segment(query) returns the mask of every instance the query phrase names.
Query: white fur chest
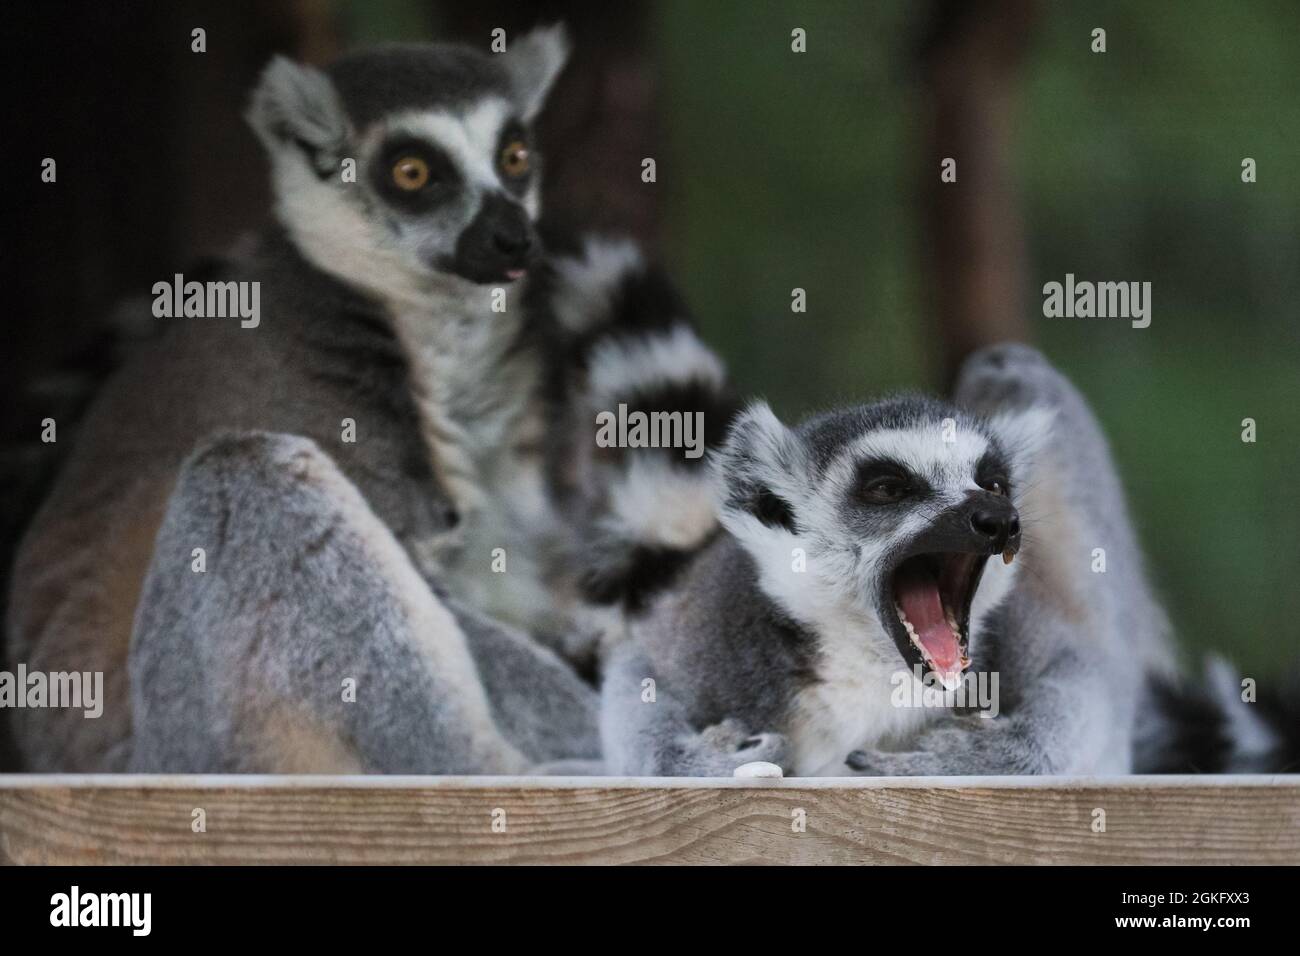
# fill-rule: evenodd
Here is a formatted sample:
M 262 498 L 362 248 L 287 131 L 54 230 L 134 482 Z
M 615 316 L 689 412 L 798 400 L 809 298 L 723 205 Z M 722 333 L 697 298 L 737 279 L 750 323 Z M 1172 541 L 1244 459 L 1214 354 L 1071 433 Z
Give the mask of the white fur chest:
M 845 617 L 835 621 L 821 621 L 818 631 L 822 640 L 817 668 L 818 681 L 801 691 L 796 699 L 788 732 L 793 751 L 794 773 L 799 776 L 847 776 L 844 760 L 852 750 L 906 737 L 918 730 L 930 716 L 922 708 L 895 706 L 895 691 L 899 674 L 907 669 L 896 653 L 876 651 L 880 636 L 868 633 L 867 622 Z
M 436 473 L 463 512 L 475 509 L 486 489 L 482 472 L 514 447 L 514 434 L 534 393 L 541 369 L 528 355 L 511 351 L 519 331 L 518 303 L 507 302 L 507 312 L 492 312 L 492 288 L 470 286 L 445 295 L 431 296 L 427 301 L 391 307 L 396 329 L 411 364 L 412 389 L 419 411 L 421 424 Z
M 506 313 L 492 311 L 493 288 L 473 286 L 423 303 L 393 308 L 394 323 L 411 364 L 412 390 L 435 475 L 452 498 L 462 520 L 453 532 L 415 546 L 425 571 L 452 576 L 455 589 L 479 608 L 525 627 L 551 623 L 539 559 L 551 523 L 542 470 L 543 419 L 537 392 L 542 369 L 536 354 L 515 348 L 521 321 L 520 289 L 506 289 Z

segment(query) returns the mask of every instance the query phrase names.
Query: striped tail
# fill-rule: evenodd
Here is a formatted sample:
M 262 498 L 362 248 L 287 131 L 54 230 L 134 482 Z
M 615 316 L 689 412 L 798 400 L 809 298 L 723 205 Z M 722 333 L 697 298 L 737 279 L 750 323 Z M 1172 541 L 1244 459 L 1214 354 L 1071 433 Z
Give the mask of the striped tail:
M 1234 669 L 1224 659 L 1213 656 L 1206 661 L 1204 678 L 1199 682 L 1174 682 L 1160 677 L 1149 680 L 1149 702 L 1140 720 L 1134 761 L 1136 773 L 1300 773 L 1300 668 L 1294 668 L 1287 679 L 1277 682 L 1259 682 L 1257 700 Z
M 556 258 L 551 304 L 564 346 L 556 362 L 556 388 L 565 399 L 554 404 L 570 417 L 559 430 L 571 437 L 553 458 L 552 485 L 566 490 L 568 514 L 574 523 L 579 587 L 587 602 L 637 612 L 670 583 L 718 526 L 705 451 L 720 445 L 737 407 L 728 390 L 723 362 L 700 340 L 682 298 L 660 269 L 647 263 L 634 243 L 590 238 L 576 252 Z

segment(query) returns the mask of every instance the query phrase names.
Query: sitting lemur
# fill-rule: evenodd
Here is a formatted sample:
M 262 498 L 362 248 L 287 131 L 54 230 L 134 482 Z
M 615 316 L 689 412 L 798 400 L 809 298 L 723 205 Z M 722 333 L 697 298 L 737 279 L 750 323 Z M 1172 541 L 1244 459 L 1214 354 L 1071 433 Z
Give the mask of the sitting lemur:
M 46 771 L 326 771 L 506 773 L 599 757 L 596 690 L 574 670 L 618 614 L 588 612 L 602 592 L 602 567 L 583 546 L 638 520 L 644 553 L 628 554 L 627 569 L 656 567 L 689 533 L 639 515 L 657 492 L 632 463 L 592 446 L 588 408 L 673 399 L 723 409 L 721 365 L 698 341 L 672 288 L 626 241 L 539 239 L 540 162 L 531 127 L 568 53 L 561 28 L 544 28 L 512 40 L 503 55 L 447 44 L 392 45 L 350 54 L 322 71 L 276 58 L 264 72 L 247 117 L 271 158 L 276 220 L 248 253 L 224 261 L 207 279 L 260 284 L 261 318 L 255 327 L 201 318 L 172 318 L 108 380 L 79 426 L 73 449 L 16 555 L 7 625 L 10 656 L 35 671 L 102 671 L 106 698 L 98 720 L 56 708 L 14 711 L 25 768 Z M 618 486 L 641 494 L 629 508 Z

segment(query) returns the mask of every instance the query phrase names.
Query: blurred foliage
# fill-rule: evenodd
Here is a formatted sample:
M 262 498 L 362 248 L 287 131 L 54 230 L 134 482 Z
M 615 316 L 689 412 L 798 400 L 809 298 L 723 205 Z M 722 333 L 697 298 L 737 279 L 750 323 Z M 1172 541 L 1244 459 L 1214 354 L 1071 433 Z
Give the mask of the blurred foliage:
M 411 42 L 436 39 L 435 27 L 437 11 L 424 0 L 331 0 L 331 9 L 351 47 L 388 42 Z
M 1291 0 L 1235 4 L 1204 0 L 1134 4 L 1107 0 L 1086 5 L 1046 3 L 1024 74 L 1015 162 L 1026 212 L 1032 286 L 1026 298 L 1038 344 L 1084 389 L 1111 437 L 1153 572 L 1187 650 L 1219 649 L 1249 668 L 1294 658 L 1300 607 L 1300 509 L 1295 472 L 1300 462 L 1300 227 L 1300 5 Z M 743 389 L 768 396 L 785 417 L 903 387 L 932 388 L 940 364 L 927 319 L 918 177 L 938 174 L 938 158 L 919 155 L 921 131 L 916 55 L 924 3 L 708 3 L 672 0 L 659 8 L 660 53 L 668 84 L 664 110 L 670 138 L 658 172 L 670 216 L 664 252 Z M 1123 320 L 1044 319 L 1040 287 L 1069 273 L 1081 279 L 1152 281 L 1152 327 L 1135 331 Z M 790 289 L 808 292 L 808 314 L 790 313 Z M 808 53 L 790 53 L 790 30 L 807 29 Z M 1241 159 L 1257 159 L 1258 183 L 1241 183 Z M 1241 443 L 1241 420 L 1258 421 L 1258 444 Z M 1090 52 L 1091 29 L 1107 29 L 1107 53 Z
M 1296 658 L 1300 616 L 1300 505 L 1296 475 L 1300 452 L 1300 183 L 1295 174 L 1300 150 L 1300 6 L 1289 0 L 1236 4 L 1190 0 L 1143 4 L 1097 3 L 1086 14 L 1052 5 L 1028 73 L 1019 163 L 1025 186 L 1034 274 L 1043 282 L 1071 271 L 1082 277 L 1151 280 L 1154 322 L 1141 332 L 1107 321 L 1037 319 L 1042 345 L 1074 376 L 1098 410 L 1116 448 L 1151 565 L 1185 645 L 1191 650 L 1219 649 L 1248 666 L 1261 667 Z M 1108 53 L 1094 56 L 1077 39 L 1099 24 L 1108 27 Z M 1259 164 L 1256 184 L 1241 183 L 1241 160 L 1249 155 Z M 1241 421 L 1249 416 L 1258 422 L 1258 443 L 1241 442 Z
M 664 253 L 687 290 L 710 340 L 724 352 L 742 389 L 767 396 L 786 415 L 896 387 L 920 384 L 931 363 L 925 354 L 915 250 L 918 242 L 912 143 L 917 129 L 908 84 L 911 19 L 904 4 L 697 4 L 682 0 L 663 5 L 659 49 L 665 73 L 663 109 L 668 141 L 657 172 L 669 211 Z M 790 32 L 796 25 L 808 31 L 808 53 L 792 54 Z M 807 290 L 807 313 L 791 313 L 791 289 Z

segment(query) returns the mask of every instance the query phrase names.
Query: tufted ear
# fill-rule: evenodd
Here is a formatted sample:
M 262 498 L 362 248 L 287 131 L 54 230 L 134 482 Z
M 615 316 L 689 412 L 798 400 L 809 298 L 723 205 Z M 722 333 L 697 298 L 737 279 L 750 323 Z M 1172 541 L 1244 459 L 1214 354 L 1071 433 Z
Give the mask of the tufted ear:
M 531 121 L 539 111 L 556 78 L 563 68 L 569 56 L 570 46 L 566 31 L 562 24 L 555 24 L 548 27 L 540 27 L 523 36 L 508 43 L 506 52 L 502 54 L 521 113 L 526 121 Z
M 766 403 L 760 401 L 750 405 L 733 422 L 726 441 L 713 458 L 715 480 L 720 492 L 720 507 L 724 522 L 730 524 L 752 518 L 768 528 L 779 528 L 796 534 L 798 529 L 795 505 L 800 489 L 806 487 L 806 456 L 799 438 L 777 418 Z
M 989 428 L 1009 458 L 1015 485 L 1023 485 L 1032 474 L 1039 457 L 1052 439 L 1056 413 L 1054 409 L 1039 405 L 1013 411 L 1000 412 L 988 420 Z
M 246 118 L 267 149 L 274 155 L 289 147 L 301 150 L 318 174 L 326 175 L 337 170 L 338 163 L 344 154 L 349 129 L 345 113 L 335 88 L 327 76 L 318 69 L 296 63 L 282 56 L 275 56 L 265 69 L 253 94 Z

